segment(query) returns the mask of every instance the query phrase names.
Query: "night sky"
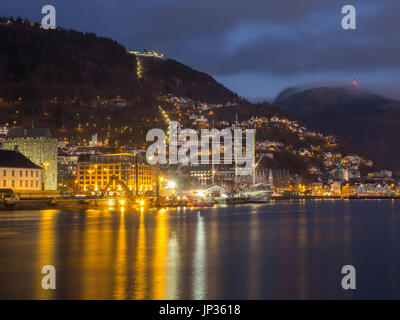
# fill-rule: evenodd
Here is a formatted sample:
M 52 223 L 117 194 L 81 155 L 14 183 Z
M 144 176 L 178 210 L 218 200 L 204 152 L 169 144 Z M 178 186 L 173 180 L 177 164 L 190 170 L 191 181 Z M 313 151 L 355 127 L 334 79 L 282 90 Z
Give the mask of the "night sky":
M 254 0 L 67 0 L 52 1 L 20 0 L 1 0 L 0 15 L 26 18 L 40 22 L 42 18 L 41 9 L 44 4 L 53 4 L 57 11 L 57 26 L 74 29 L 112 38 L 124 45 L 128 50 L 145 49 L 163 52 L 170 58 L 175 59 L 201 71 L 209 73 L 228 87 L 243 96 L 272 98 L 287 86 L 309 83 L 351 82 L 355 71 L 360 85 L 399 99 L 400 94 L 396 92 L 400 82 L 400 0 L 394 0 Z M 342 30 L 341 25 L 341 8 L 348 3 L 357 8 L 357 30 Z

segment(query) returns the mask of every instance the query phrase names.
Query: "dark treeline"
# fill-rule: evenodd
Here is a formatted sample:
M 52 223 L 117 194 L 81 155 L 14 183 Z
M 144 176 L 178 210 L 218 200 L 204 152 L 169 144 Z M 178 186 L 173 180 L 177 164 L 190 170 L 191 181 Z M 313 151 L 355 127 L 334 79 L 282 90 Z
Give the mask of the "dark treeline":
M 101 38 L 92 33 L 84 33 L 71 30 L 58 29 L 54 30 L 42 30 L 39 25 L 20 18 L 14 20 L 2 18 L 0 28 L 0 93 L 2 98 L 9 101 L 21 98 L 29 102 L 43 101 L 55 97 L 62 99 L 70 99 L 76 96 L 83 100 L 93 98 L 101 93 L 101 96 L 110 98 L 118 95 L 133 98 L 136 87 L 136 60 L 127 54 L 124 47 L 111 39 Z

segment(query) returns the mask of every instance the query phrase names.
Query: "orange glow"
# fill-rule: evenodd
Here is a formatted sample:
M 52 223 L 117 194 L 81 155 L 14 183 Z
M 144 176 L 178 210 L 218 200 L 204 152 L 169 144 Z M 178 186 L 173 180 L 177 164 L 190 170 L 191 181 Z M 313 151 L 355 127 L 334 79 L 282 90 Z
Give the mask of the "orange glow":
M 164 214 L 157 214 L 156 221 L 157 225 L 155 231 L 155 241 L 153 267 L 153 293 L 151 299 L 156 300 L 162 300 L 166 298 L 166 271 L 167 255 L 168 233 L 167 216 Z

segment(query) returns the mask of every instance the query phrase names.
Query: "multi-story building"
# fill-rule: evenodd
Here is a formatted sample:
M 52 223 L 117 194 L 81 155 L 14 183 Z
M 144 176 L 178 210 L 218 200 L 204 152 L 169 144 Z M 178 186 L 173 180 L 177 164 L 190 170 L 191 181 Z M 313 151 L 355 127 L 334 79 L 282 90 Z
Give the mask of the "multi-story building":
M 347 197 L 351 196 L 355 196 L 357 193 L 356 188 L 354 184 L 347 184 L 342 186 L 342 196 Z
M 211 184 L 212 180 L 212 170 L 211 166 L 203 165 L 199 166 L 195 166 L 191 167 L 191 171 L 190 174 L 191 178 L 191 182 L 195 185 L 207 185 Z
M 63 181 L 67 178 L 76 177 L 77 164 L 79 156 L 75 155 L 61 154 L 57 156 L 58 160 L 58 182 L 62 182 Z
M 344 169 L 343 172 L 343 177 L 345 181 L 349 181 L 351 180 L 358 179 L 358 181 L 361 177 L 361 174 L 359 170 L 349 169 Z
M 77 190 L 84 192 L 87 191 L 107 191 L 106 188 L 117 190 L 121 190 L 125 187 L 132 191 L 139 192 L 152 191 L 154 183 L 154 168 L 147 163 L 145 157 L 138 155 L 127 153 L 121 153 L 117 154 L 87 155 L 81 155 L 78 160 L 77 167 Z M 121 181 L 123 185 L 121 187 Z
M 35 164 L 26 157 L 17 151 L 0 150 L 0 189 L 11 189 L 15 192 L 24 191 L 42 191 L 42 171 L 43 169 Z
M 16 146 L 20 152 L 35 164 L 43 169 L 43 176 L 44 190 L 57 190 L 57 147 L 58 143 L 56 138 L 53 138 L 49 129 L 39 128 L 35 128 L 23 129 L 20 128 L 16 129 L 11 129 L 8 133 L 6 138 L 3 142 L 3 150 L 14 150 Z

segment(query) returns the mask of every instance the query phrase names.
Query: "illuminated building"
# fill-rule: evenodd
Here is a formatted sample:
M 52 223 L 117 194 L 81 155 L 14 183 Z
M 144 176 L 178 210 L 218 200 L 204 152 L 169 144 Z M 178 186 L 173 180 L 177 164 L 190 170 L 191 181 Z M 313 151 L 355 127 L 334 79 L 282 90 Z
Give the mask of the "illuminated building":
M 202 114 L 200 117 L 196 118 L 192 125 L 196 128 L 199 129 L 206 129 L 210 127 L 208 122 L 207 118 L 205 118 Z
M 61 154 L 63 155 L 58 155 L 58 181 L 61 182 L 65 179 L 69 177 L 76 177 L 76 175 L 78 156 L 76 155 Z
M 17 151 L 0 150 L 0 189 L 11 189 L 15 192 L 22 191 L 42 191 L 42 171 L 43 169 L 35 164 L 26 157 Z
M 347 184 L 343 186 L 342 187 L 342 196 L 347 197 L 351 196 L 355 196 L 357 192 L 356 193 L 356 189 L 355 185 L 351 184 Z
M 3 150 L 14 150 L 17 145 L 19 153 L 20 152 L 35 164 L 43 169 L 43 176 L 44 190 L 57 190 L 57 150 L 58 142 L 56 138 L 53 138 L 49 129 L 41 128 L 33 128 L 25 129 L 20 128 L 16 129 L 11 129 L 3 143 Z
M 156 58 L 163 59 L 165 58 L 164 54 L 156 52 L 157 51 L 150 51 L 144 50 L 143 52 L 135 51 L 128 51 L 128 53 L 133 54 L 139 57 L 152 57 Z
M 357 184 L 356 187 L 356 192 L 358 196 L 388 196 L 392 195 L 392 192 L 391 187 L 384 183 L 380 184 L 370 183 L 366 183 L 368 184 Z
M 211 166 L 207 166 L 203 165 L 205 166 L 195 166 L 191 168 L 191 173 L 190 171 L 191 178 L 193 183 L 201 185 L 206 185 L 211 184 L 212 176 L 212 170 Z
M 89 155 L 81 155 L 78 160 L 77 167 L 77 189 L 80 191 L 106 191 L 106 187 L 113 190 L 120 190 L 127 188 L 131 191 L 139 192 L 152 191 L 153 189 L 154 168 L 147 163 L 145 157 L 138 155 L 127 153 L 119 153 L 117 154 Z M 138 177 L 136 178 L 136 172 Z M 110 180 L 111 184 L 109 185 Z

